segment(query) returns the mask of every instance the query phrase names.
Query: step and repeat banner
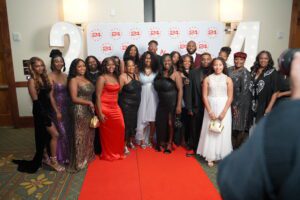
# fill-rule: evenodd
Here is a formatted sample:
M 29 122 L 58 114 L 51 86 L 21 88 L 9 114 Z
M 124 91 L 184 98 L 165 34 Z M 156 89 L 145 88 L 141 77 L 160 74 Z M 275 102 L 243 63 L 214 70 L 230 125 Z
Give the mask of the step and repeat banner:
M 157 53 L 161 55 L 165 53 L 169 53 L 174 50 L 178 51 L 182 54 L 186 54 L 186 45 L 188 41 L 193 40 L 197 43 L 197 53 L 210 52 L 215 58 L 224 42 L 224 25 L 219 22 L 204 21 L 202 22 L 166 22 L 144 23 L 89 23 L 86 29 L 79 28 L 74 24 L 66 22 L 58 22 L 53 25 L 50 32 L 50 47 L 59 47 L 68 48 L 64 56 L 66 64 L 67 71 L 72 60 L 80 56 L 81 52 L 85 52 L 86 49 L 82 49 L 84 41 L 83 36 L 86 32 L 87 48 L 87 55 L 94 55 L 101 61 L 106 57 L 114 55 L 121 57 L 129 44 L 134 44 L 138 47 L 140 55 L 146 51 L 150 40 L 157 40 L 159 44 Z M 248 54 L 245 65 L 248 69 L 252 66 L 258 51 L 258 47 L 260 28 L 260 22 L 254 21 L 252 22 L 240 22 L 235 33 L 230 46 L 232 50 L 228 60 L 229 65 L 233 65 L 233 55 L 235 52 L 242 51 Z M 69 44 L 65 46 L 65 38 L 66 34 L 69 38 Z
M 135 44 L 138 47 L 140 55 L 147 50 L 149 40 L 157 40 L 159 44 L 157 53 L 161 55 L 165 53 L 171 53 L 172 50 L 178 51 L 182 54 L 186 54 L 186 45 L 188 41 L 193 40 L 197 43 L 197 52 L 200 53 L 207 52 L 211 53 L 213 57 L 217 56 L 220 49 L 223 43 L 224 33 L 224 25 L 219 22 L 156 22 L 154 23 L 89 23 L 86 30 L 87 38 L 87 51 L 88 55 L 94 55 L 101 61 L 106 57 L 114 55 L 118 56 L 122 59 L 124 53 L 127 47 L 131 44 Z

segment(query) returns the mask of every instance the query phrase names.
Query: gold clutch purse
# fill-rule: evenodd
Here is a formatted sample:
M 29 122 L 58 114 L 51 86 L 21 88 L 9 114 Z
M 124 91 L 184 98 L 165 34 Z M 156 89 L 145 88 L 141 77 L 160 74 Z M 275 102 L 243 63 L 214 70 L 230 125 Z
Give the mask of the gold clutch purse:
M 223 131 L 224 127 L 224 126 L 221 121 L 217 120 L 212 120 L 209 125 L 209 131 L 216 133 L 221 133 Z
M 98 128 L 100 124 L 98 117 L 95 115 L 94 115 L 91 120 L 90 123 L 90 127 L 93 128 Z

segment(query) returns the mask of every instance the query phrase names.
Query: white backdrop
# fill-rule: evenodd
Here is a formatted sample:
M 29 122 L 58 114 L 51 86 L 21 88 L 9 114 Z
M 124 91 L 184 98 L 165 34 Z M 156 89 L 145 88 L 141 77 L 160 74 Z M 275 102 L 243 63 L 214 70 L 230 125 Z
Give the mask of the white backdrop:
M 159 44 L 157 53 L 161 55 L 165 53 L 169 53 L 174 50 L 178 51 L 182 54 L 186 54 L 186 45 L 188 41 L 193 40 L 197 43 L 197 52 L 200 53 L 207 52 L 211 53 L 213 57 L 217 56 L 220 49 L 223 43 L 224 33 L 224 25 L 219 22 L 166 22 L 144 23 L 89 23 L 87 27 L 87 49 L 88 55 L 94 55 L 101 61 L 106 57 L 114 55 L 118 56 L 122 59 L 126 47 L 131 44 L 135 44 L 138 48 L 140 54 L 146 51 L 148 46 L 148 42 L 153 39 L 158 41 Z

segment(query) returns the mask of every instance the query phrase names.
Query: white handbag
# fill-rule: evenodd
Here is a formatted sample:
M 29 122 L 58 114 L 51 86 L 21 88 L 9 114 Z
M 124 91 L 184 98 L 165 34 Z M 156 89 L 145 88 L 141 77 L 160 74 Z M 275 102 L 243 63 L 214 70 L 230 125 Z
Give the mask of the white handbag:
M 224 127 L 224 124 L 223 126 L 222 121 L 216 120 L 211 120 L 210 124 L 209 125 L 209 131 L 216 133 L 221 133 L 223 131 Z

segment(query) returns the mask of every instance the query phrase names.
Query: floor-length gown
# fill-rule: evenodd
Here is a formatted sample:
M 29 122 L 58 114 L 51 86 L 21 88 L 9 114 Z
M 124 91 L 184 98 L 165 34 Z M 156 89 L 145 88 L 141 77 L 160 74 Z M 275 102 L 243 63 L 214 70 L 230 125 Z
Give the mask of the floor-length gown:
M 221 123 L 225 126 L 221 133 L 216 133 L 209 131 L 210 118 L 208 113 L 206 109 L 205 110 L 202 127 L 200 139 L 198 144 L 197 153 L 203 156 L 208 161 L 214 161 L 222 159 L 232 151 L 231 133 L 232 129 L 232 122 L 231 109 L 229 108 L 226 113 L 224 118 Z M 208 101 L 211 108 L 215 115 L 218 116 L 220 115 L 224 108 L 228 98 L 227 93 L 227 82 L 226 84 L 227 76 L 223 73 L 219 75 L 212 74 L 208 78 Z
M 141 96 L 141 85 L 140 81 L 134 79 L 135 77 L 136 76 L 130 78 L 132 78 L 132 79 L 129 83 L 123 86 L 122 91 L 120 94 L 119 99 L 119 103 L 123 113 L 125 125 L 125 138 L 128 143 L 129 139 L 135 136 L 137 123 L 137 117 L 138 109 L 140 104 Z M 130 76 L 129 73 L 128 76 Z
M 94 149 L 94 142 L 95 132 L 93 128 L 90 128 L 90 122 L 93 115 L 91 108 L 87 105 L 77 104 L 73 104 L 73 128 L 74 134 L 72 138 L 72 145 L 70 149 L 71 158 L 70 163 L 70 171 L 74 170 L 77 171 L 82 169 L 86 167 L 88 163 L 89 163 L 93 160 L 95 156 Z M 92 95 L 94 91 L 95 87 L 90 83 L 86 84 L 78 87 L 78 92 L 77 97 L 90 101 L 92 101 Z
M 153 86 L 153 82 L 157 74 L 156 73 L 152 73 L 148 76 L 143 73 L 140 73 L 140 81 L 142 84 L 141 101 L 138 112 L 138 117 L 136 137 L 137 142 L 143 141 L 147 144 L 150 143 L 149 138 L 149 130 L 145 130 L 145 129 L 149 124 L 149 122 L 155 122 L 157 105 L 158 103 L 158 99 L 157 94 Z
M 124 158 L 124 148 L 125 144 L 124 140 L 125 136 L 125 128 L 123 116 L 122 112 L 118 104 L 118 95 L 120 87 L 116 82 L 116 84 L 106 83 L 104 86 L 101 96 L 101 106 L 102 112 L 105 116 L 105 121 L 100 123 L 100 139 L 102 150 L 100 158 L 105 160 L 109 160 L 111 161 Z
M 168 143 L 169 137 L 170 137 L 168 128 L 169 118 L 171 117 L 172 124 L 174 125 L 175 112 L 177 101 L 177 89 L 175 81 L 170 78 L 162 77 L 163 78 L 156 79 L 154 82 L 154 87 L 157 92 L 159 101 L 158 103 L 155 123 L 156 127 L 157 145 L 157 150 L 159 147 L 159 145 Z
M 52 122 L 51 116 L 50 116 L 52 112 L 49 94 L 52 88 L 48 87 L 40 87 L 38 95 L 38 99 L 33 101 L 33 109 L 32 114 L 33 112 L 34 123 L 35 141 L 36 151 L 34 156 L 32 160 L 29 161 L 25 160 L 13 160 L 14 163 L 18 165 L 18 166 L 17 170 L 21 172 L 31 173 L 35 173 L 41 166 L 42 164 L 42 160 L 44 152 L 44 148 L 48 146 L 51 138 L 50 134 L 47 132 L 46 127 L 50 127 Z
M 62 118 L 59 122 L 53 112 L 53 121 L 59 133 L 59 137 L 57 143 L 57 158 L 58 162 L 63 164 L 68 163 L 69 163 L 70 155 L 70 150 L 69 141 L 71 132 L 70 125 L 69 108 L 70 98 L 67 90 L 67 86 L 63 84 L 58 83 L 54 83 L 53 87 L 54 97 L 58 108 L 61 113 L 62 117 Z

